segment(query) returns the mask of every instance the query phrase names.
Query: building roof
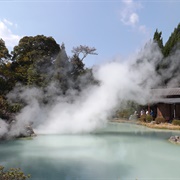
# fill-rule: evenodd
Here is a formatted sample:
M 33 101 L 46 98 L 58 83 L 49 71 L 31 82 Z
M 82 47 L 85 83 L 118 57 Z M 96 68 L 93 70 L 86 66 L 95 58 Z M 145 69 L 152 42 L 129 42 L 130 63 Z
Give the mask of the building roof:
M 171 104 L 180 103 L 180 98 L 161 98 L 154 100 L 154 102 L 158 103 L 162 103 Z
M 152 89 L 151 92 L 152 97 L 151 100 L 152 103 L 165 103 L 169 104 L 180 103 L 180 97 L 172 97 L 173 96 L 180 96 L 180 88 L 164 88 L 159 89 Z M 172 98 L 168 97 L 168 96 L 172 96 L 170 97 Z
M 175 96 L 180 95 L 180 88 L 163 88 L 161 89 L 152 89 L 151 92 L 154 97 L 154 95 L 157 96 Z

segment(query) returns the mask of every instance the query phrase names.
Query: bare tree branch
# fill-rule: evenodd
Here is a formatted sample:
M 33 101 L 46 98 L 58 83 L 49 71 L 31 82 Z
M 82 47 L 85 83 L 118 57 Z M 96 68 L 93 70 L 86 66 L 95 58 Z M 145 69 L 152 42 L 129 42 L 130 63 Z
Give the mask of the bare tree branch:
M 81 46 L 73 47 L 72 53 L 73 53 L 79 57 L 79 56 L 82 52 L 83 56 L 81 59 L 82 62 L 83 60 L 88 54 L 93 55 L 99 55 L 95 52 L 96 50 L 96 48 L 87 46 L 86 45 L 82 46 L 84 45 L 79 45 Z

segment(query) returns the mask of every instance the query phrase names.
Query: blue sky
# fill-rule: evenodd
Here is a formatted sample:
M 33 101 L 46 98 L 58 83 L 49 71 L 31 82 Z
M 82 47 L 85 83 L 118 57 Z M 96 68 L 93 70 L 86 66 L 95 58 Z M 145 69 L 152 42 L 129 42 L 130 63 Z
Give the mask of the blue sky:
M 73 0 L 63 0 L 65 1 L 57 0 L 24 0 L 20 1 L 12 0 L 0 0 L 1 13 L 0 14 L 0 36 L 6 43 L 6 45 L 11 51 L 14 46 L 18 44 L 19 39 L 25 36 L 32 36 L 39 35 L 52 36 L 58 44 L 65 43 L 67 54 L 71 56 L 71 50 L 74 46 L 85 45 L 96 48 L 98 55 L 96 56 L 90 56 L 85 59 L 85 65 L 90 66 L 119 57 L 127 57 L 132 54 L 138 52 L 148 40 L 152 38 L 157 27 L 162 33 L 164 42 L 166 42 L 171 33 L 180 21 L 180 15 L 179 11 L 180 5 L 180 0 L 146 0 L 142 1 L 128 0 Z

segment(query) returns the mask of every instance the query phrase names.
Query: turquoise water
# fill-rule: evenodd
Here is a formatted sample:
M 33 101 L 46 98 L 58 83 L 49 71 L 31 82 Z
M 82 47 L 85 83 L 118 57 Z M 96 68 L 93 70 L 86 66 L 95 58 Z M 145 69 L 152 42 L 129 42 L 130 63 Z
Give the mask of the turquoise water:
M 70 180 L 74 179 L 91 180 L 127 180 L 142 180 L 167 180 L 180 179 L 179 166 L 180 168 L 180 145 L 171 144 L 167 140 L 170 136 L 176 134 L 180 135 L 179 131 L 156 130 L 152 130 L 145 127 L 132 124 L 125 124 L 110 123 L 107 127 L 90 134 L 72 135 L 39 135 L 32 140 L 18 140 L 2 142 L 0 144 L 0 164 L 6 167 L 19 167 L 26 173 L 30 173 L 33 180 Z

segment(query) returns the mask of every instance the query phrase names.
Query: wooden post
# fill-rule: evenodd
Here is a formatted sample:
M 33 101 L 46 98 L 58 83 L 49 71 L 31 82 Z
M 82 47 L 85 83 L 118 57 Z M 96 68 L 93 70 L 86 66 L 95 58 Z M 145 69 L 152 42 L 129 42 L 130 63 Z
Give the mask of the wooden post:
M 148 114 L 150 114 L 150 104 L 148 104 Z
M 173 115 L 174 113 L 174 120 L 176 117 L 176 104 L 174 102 L 174 110 Z

